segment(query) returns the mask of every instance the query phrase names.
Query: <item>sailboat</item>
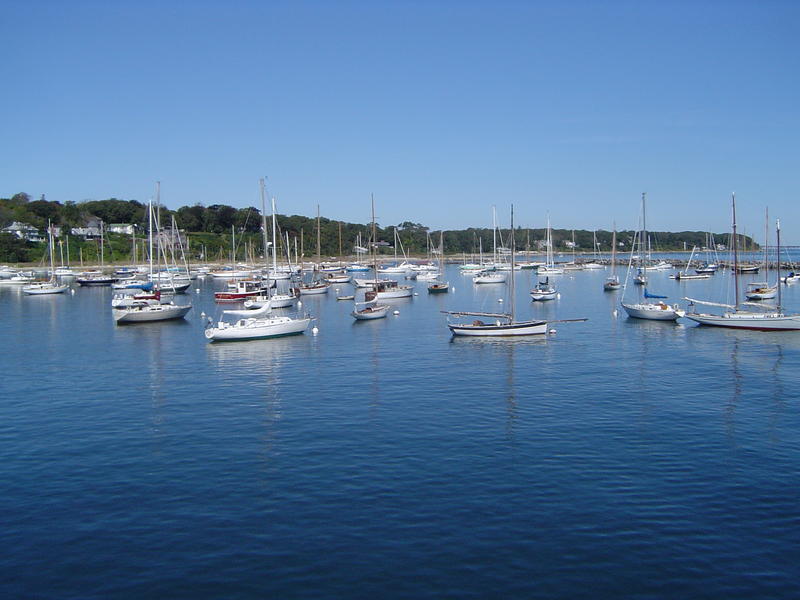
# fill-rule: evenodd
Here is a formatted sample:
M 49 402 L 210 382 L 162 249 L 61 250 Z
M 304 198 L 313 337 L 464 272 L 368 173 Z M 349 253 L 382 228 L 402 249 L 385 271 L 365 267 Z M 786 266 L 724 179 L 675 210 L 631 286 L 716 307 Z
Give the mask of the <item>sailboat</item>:
M 440 233 L 440 242 L 438 251 L 439 259 L 438 270 L 436 273 L 437 278 L 429 284 L 427 289 L 429 293 L 447 293 L 449 289 L 449 282 L 444 280 L 444 275 L 445 267 L 444 262 L 443 229 Z
M 685 314 L 677 305 L 669 305 L 661 300 L 667 297 L 649 293 L 646 286 L 643 290 L 643 299 L 638 302 L 626 302 L 624 297 L 628 278 L 626 276 L 626 284 L 621 304 L 629 317 L 641 319 L 667 321 L 674 321 Z M 644 252 L 642 245 L 643 241 L 647 240 L 646 217 L 646 194 L 642 193 L 642 231 L 639 240 L 640 255 Z M 646 282 L 647 261 L 645 259 L 642 263 L 642 276 Z M 631 261 L 633 256 L 634 245 L 632 248 Z M 651 302 L 650 299 L 657 299 L 657 302 Z M 629 263 L 628 275 L 630 275 L 630 265 Z
M 116 323 L 134 323 L 170 320 L 183 318 L 192 308 L 191 304 L 187 305 L 176 305 L 172 301 L 162 302 L 161 297 L 161 292 L 157 290 L 155 299 L 137 299 L 119 306 L 112 305 L 112 312 Z M 148 208 L 149 238 L 149 270 L 151 277 L 153 273 L 153 213 L 152 202 L 150 202 Z M 159 256 L 163 249 L 159 248 Z
M 291 318 L 287 316 L 272 316 L 270 301 L 257 310 L 225 310 L 222 314 L 243 317 L 233 322 L 221 320 L 214 326 L 207 327 L 204 332 L 205 337 L 211 341 L 238 341 L 281 337 L 304 333 L 313 318 L 307 316 L 300 318 Z
M 48 243 L 50 266 L 50 278 L 47 282 L 31 283 L 22 287 L 22 292 L 27 295 L 46 295 L 59 294 L 65 292 L 70 286 L 58 283 L 56 279 L 56 274 L 54 268 L 54 244 L 52 228 L 48 221 Z
M 732 198 L 733 230 L 733 249 L 734 263 L 733 267 L 734 293 L 735 300 L 733 305 L 698 300 L 685 297 L 693 311 L 686 313 L 686 317 L 702 325 L 763 331 L 779 331 L 800 330 L 800 314 L 787 314 L 783 312 L 781 304 L 782 300 L 780 285 L 778 286 L 776 306 L 750 302 L 745 304 L 749 307 L 756 307 L 763 310 L 758 312 L 741 308 L 739 300 L 738 279 L 738 243 L 736 231 L 736 217 L 735 194 Z M 726 310 L 721 314 L 699 313 L 694 306 L 699 304 L 720 307 Z M 778 265 L 780 263 L 780 221 L 776 221 Z
M 575 233 L 573 228 L 572 233 L 572 260 L 562 265 L 565 272 L 566 271 L 574 271 L 583 270 L 584 266 L 576 262 L 576 250 Z
M 279 272 L 277 265 L 277 240 L 276 207 L 274 195 L 271 200 L 272 234 L 272 268 L 269 272 L 269 278 L 275 277 L 283 279 L 283 274 L 290 278 L 289 272 Z M 299 297 L 299 290 L 291 285 L 286 292 L 280 293 L 271 293 L 269 298 L 272 308 L 281 308 L 293 306 L 297 301 Z M 261 186 L 262 204 L 262 212 L 264 212 L 264 181 L 262 177 L 260 182 Z M 288 259 L 288 234 L 287 232 L 286 246 Z M 265 232 L 266 236 L 266 229 L 264 226 Z
M 600 262 L 600 256 L 598 250 L 599 245 L 597 241 L 596 232 L 597 231 L 593 231 L 593 259 L 589 262 L 583 263 L 583 268 L 587 270 L 592 270 L 603 269 L 604 265 Z
M 300 295 L 315 295 L 328 293 L 330 286 L 330 282 L 315 276 L 313 280 L 309 282 L 300 282 L 298 285 Z M 321 263 L 321 252 L 320 239 L 321 232 L 320 223 L 319 204 L 317 207 L 317 261 L 315 264 L 314 271 L 317 271 Z
M 530 294 L 533 301 L 546 301 L 555 299 L 557 295 L 557 290 L 553 285 L 549 283 L 549 277 L 545 277 L 544 281 L 540 280 L 536 286 L 531 290 Z
M 694 245 L 685 269 L 669 277 L 678 280 L 693 280 L 708 279 L 711 277 L 711 273 L 700 273 L 695 270 L 695 273 L 689 273 L 691 266 L 697 247 Z
M 378 294 L 377 295 L 377 287 L 365 292 L 365 302 L 354 302 L 354 308 L 350 315 L 357 320 L 372 320 L 385 317 L 389 309 L 389 305 L 383 305 L 377 304 Z M 374 205 L 374 196 L 371 196 L 372 222 L 372 231 L 370 245 L 370 251 L 372 256 L 376 287 L 379 284 L 377 277 L 377 256 L 376 252 L 377 240 Z
M 715 274 L 719 267 L 719 261 L 717 256 L 716 258 L 716 245 L 714 241 L 713 235 L 709 232 L 706 237 L 706 247 L 705 249 L 706 259 L 704 263 L 695 269 L 695 273 L 700 274 L 707 274 L 711 275 Z M 710 256 L 713 248 L 714 258 Z
M 510 294 L 510 313 L 495 313 L 464 311 L 440 311 L 448 316 L 448 327 L 454 336 L 488 337 L 509 337 L 539 335 L 547 334 L 549 322 L 585 321 L 587 319 L 573 319 L 554 321 L 541 320 L 517 321 L 515 317 L 515 265 L 513 204 L 511 210 L 511 263 L 509 296 Z M 494 323 L 487 323 L 480 319 L 476 319 L 469 323 L 455 323 L 449 321 L 449 316 L 457 316 L 480 317 L 494 319 Z
M 75 280 L 81 286 L 87 287 L 108 286 L 117 281 L 117 277 L 107 275 L 103 273 L 104 265 L 104 224 L 102 220 L 100 222 L 100 251 L 101 261 L 100 270 L 82 272 Z
M 767 213 L 767 225 L 765 229 L 764 260 L 765 281 L 761 282 L 752 282 L 748 284 L 745 293 L 745 297 L 749 300 L 762 300 L 775 299 L 779 285 L 777 280 L 775 286 L 770 286 L 768 282 L 769 276 L 768 249 L 768 211 Z
M 614 223 L 614 230 L 612 236 L 612 245 L 611 264 L 612 274 L 608 277 L 604 283 L 604 291 L 614 291 L 621 288 L 621 284 L 619 280 L 619 277 L 616 272 L 616 251 L 617 247 L 616 234 L 616 226 Z
M 473 275 L 473 283 L 478 284 L 486 284 L 505 283 L 507 279 L 506 272 L 497 270 L 497 245 L 496 236 L 497 232 L 495 208 L 493 206 L 493 240 L 492 263 L 489 265 L 484 265 L 482 269 Z M 483 265 L 483 260 L 480 261 Z
M 397 227 L 393 227 L 394 237 L 394 264 L 382 266 L 376 269 L 379 274 L 396 275 L 408 275 L 412 270 L 412 266 L 408 261 L 397 231 Z M 403 254 L 403 261 L 398 263 L 397 249 L 399 245 Z
M 537 273 L 541 275 L 547 275 L 564 274 L 564 268 L 555 265 L 554 260 L 553 247 L 552 232 L 548 213 L 547 220 L 547 225 L 545 245 L 546 245 L 546 264 L 538 266 Z

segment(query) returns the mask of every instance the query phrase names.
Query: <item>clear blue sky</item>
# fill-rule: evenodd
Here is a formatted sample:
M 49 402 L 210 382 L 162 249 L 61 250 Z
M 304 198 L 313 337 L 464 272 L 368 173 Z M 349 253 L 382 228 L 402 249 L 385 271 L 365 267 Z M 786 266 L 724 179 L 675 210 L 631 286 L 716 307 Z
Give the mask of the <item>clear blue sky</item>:
M 435 227 L 490 226 L 492 203 L 506 225 L 509 203 L 515 203 L 518 225 L 542 227 L 548 210 L 555 228 L 628 228 L 636 226 L 641 191 L 648 191 L 648 224 L 656 230 L 730 229 L 729 193 L 736 190 L 744 229 L 762 238 L 765 206 L 782 219 L 785 237 L 800 244 L 799 164 L 800 102 L 800 2 L 744 2 L 512 2 L 428 1 L 406 2 L 5 1 L 0 9 L 2 144 L 0 148 L 0 197 L 21 191 L 59 201 L 117 198 L 146 200 L 161 179 L 163 202 L 172 209 L 188 203 L 258 205 L 258 178 L 265 175 L 283 213 L 314 215 L 319 202 L 323 216 L 354 222 L 369 221 L 369 195 L 374 192 L 381 225 L 413 220 Z

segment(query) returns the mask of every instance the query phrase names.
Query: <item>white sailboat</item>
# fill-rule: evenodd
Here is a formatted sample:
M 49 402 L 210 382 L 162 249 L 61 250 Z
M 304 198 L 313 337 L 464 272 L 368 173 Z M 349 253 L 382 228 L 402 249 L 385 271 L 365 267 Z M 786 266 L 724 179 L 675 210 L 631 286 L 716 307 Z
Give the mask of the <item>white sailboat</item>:
M 52 227 L 48 221 L 48 243 L 51 278 L 46 282 L 31 283 L 22 287 L 22 292 L 27 295 L 48 295 L 64 293 L 70 286 L 57 283 L 56 274 L 54 268 L 54 245 Z
M 355 302 L 353 311 L 351 312 L 351 316 L 357 320 L 373 320 L 386 317 L 387 314 L 390 307 L 387 305 L 383 305 L 377 304 L 375 300 L 363 302 Z
M 378 296 L 377 292 L 378 286 L 393 283 L 396 285 L 396 282 L 385 282 L 379 283 L 377 277 L 377 256 L 376 251 L 377 243 L 377 239 L 374 208 L 374 196 L 371 196 L 372 224 L 372 229 L 370 245 L 370 250 L 372 257 L 375 280 L 376 287 L 366 292 L 364 302 L 355 302 L 351 316 L 357 320 L 372 320 L 385 317 L 389 309 L 389 305 L 382 305 L 377 303 Z
M 777 295 L 779 285 L 779 281 L 776 281 L 775 285 L 771 286 L 768 281 L 769 277 L 768 246 L 769 242 L 768 229 L 768 211 L 767 214 L 767 227 L 765 227 L 764 261 L 765 281 L 761 282 L 753 282 L 749 283 L 745 291 L 745 297 L 749 300 L 767 300 L 774 299 Z
M 625 302 L 628 278 L 626 275 L 626 283 L 621 304 L 629 317 L 640 319 L 666 321 L 674 321 L 685 314 L 677 305 L 669 305 L 661 300 L 667 297 L 649 293 L 647 287 L 643 287 L 643 298 L 637 302 Z M 646 227 L 646 194 L 642 193 L 642 231 L 639 240 L 641 255 L 644 251 L 642 241 L 647 240 Z M 647 260 L 642 262 L 642 276 L 646 282 Z M 630 275 L 631 263 L 629 263 L 628 276 Z M 633 255 L 634 247 L 632 247 L 631 262 Z M 659 300 L 653 303 L 653 299 Z
M 555 299 L 557 296 L 557 290 L 549 281 L 549 277 L 545 277 L 544 281 L 540 280 L 530 293 L 532 300 L 537 301 L 546 301 Z
M 547 219 L 546 240 L 545 238 L 546 252 L 546 265 L 540 265 L 537 269 L 537 273 L 541 275 L 555 275 L 564 273 L 564 269 L 560 266 L 556 266 L 554 262 L 554 258 L 552 232 L 548 213 Z
M 440 232 L 440 242 L 438 252 L 438 269 L 435 273 L 436 277 L 427 287 L 429 293 L 447 293 L 449 290 L 449 282 L 444 279 L 445 265 L 444 260 L 443 229 Z
M 700 273 L 695 270 L 695 273 L 689 273 L 691 266 L 697 247 L 693 246 L 692 252 L 684 270 L 670 276 L 670 278 L 677 280 L 697 280 L 708 279 L 713 275 L 710 273 Z
M 302 318 L 291 318 L 287 316 L 272 316 L 269 300 L 263 307 L 253 310 L 223 310 L 223 315 L 240 316 L 243 317 L 233 322 L 221 320 L 214 326 L 207 327 L 204 332 L 205 337 L 212 342 L 219 341 L 238 341 L 274 338 L 304 333 L 313 318 L 307 316 Z
M 599 244 L 598 244 L 596 235 L 596 231 L 593 231 L 593 257 L 591 261 L 587 262 L 582 265 L 584 269 L 589 270 L 596 270 L 605 268 L 603 264 L 599 262 L 600 260 L 598 249 Z
M 618 276 L 616 272 L 616 251 L 617 247 L 616 234 L 616 226 L 614 223 L 614 230 L 612 236 L 612 245 L 611 264 L 612 274 L 608 277 L 604 283 L 604 291 L 616 291 L 622 287 Z
M 800 314 L 785 314 L 781 305 L 782 299 L 780 286 L 778 286 L 776 306 L 750 302 L 744 303 L 747 308 L 742 308 L 739 301 L 738 278 L 739 273 L 738 264 L 738 243 L 736 229 L 736 219 L 735 196 L 732 196 L 733 232 L 733 249 L 734 263 L 733 267 L 734 301 L 733 305 L 686 298 L 693 310 L 686 313 L 685 317 L 703 325 L 721 327 L 762 331 L 795 331 L 800 330 Z M 701 305 L 721 307 L 726 310 L 720 314 L 706 313 L 699 313 L 696 309 L 697 304 Z M 778 262 L 780 265 L 780 221 L 776 221 Z M 757 311 L 746 309 L 751 307 L 761 309 Z
M 544 320 L 517 321 L 515 317 L 515 271 L 514 266 L 515 260 L 514 241 L 513 204 L 511 210 L 511 263 L 509 296 L 510 294 L 510 313 L 491 313 L 467 311 L 441 311 L 448 316 L 448 327 L 454 336 L 484 337 L 514 337 L 546 334 L 548 330 L 548 323 L 553 322 Z M 494 319 L 494 323 L 488 323 L 480 319 L 476 319 L 469 323 L 449 322 L 449 316 L 464 317 L 480 317 Z M 582 321 L 587 319 L 571 319 L 558 321 Z
M 163 301 L 158 291 L 156 299 L 139 299 L 119 305 L 112 305 L 112 312 L 116 323 L 137 323 L 170 320 L 183 318 L 192 308 L 191 304 L 187 305 L 177 305 L 171 301 Z M 148 207 L 149 239 L 149 269 L 151 276 L 153 272 L 153 214 L 152 201 Z

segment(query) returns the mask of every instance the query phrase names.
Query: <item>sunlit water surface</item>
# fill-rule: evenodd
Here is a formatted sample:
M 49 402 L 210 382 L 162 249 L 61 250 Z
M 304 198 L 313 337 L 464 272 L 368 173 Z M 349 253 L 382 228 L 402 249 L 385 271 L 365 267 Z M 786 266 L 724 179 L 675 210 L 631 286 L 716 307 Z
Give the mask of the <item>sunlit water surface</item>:
M 442 309 L 505 311 L 510 305 L 505 285 L 476 286 L 450 266 L 451 294 L 430 296 L 419 281 L 416 296 L 393 304 L 399 315 L 357 324 L 349 315 L 352 304 L 329 295 L 303 298 L 303 307 L 317 318 L 318 335 L 214 345 L 204 340 L 201 313 L 219 315 L 211 294 L 219 283 L 199 280 L 185 299 L 195 305 L 185 322 L 115 326 L 109 306 L 111 289 L 91 288 L 56 297 L 23 297 L 17 288 L 0 287 L 0 341 L 3 359 L 0 400 L 0 510 L 4 551 L 0 555 L 0 596 L 7 598 L 519 598 L 799 597 L 800 467 L 800 333 L 751 333 L 627 319 L 618 305 L 620 294 L 601 291 L 608 270 L 555 277 L 561 298 L 549 303 L 530 303 L 531 273 L 517 275 L 517 317 L 590 318 L 586 323 L 556 324 L 556 335 L 512 341 L 451 339 Z M 679 283 L 655 272 L 650 287 L 676 301 L 684 295 L 725 300 L 726 277 Z M 788 309 L 800 309 L 800 286 L 788 287 L 783 298 Z

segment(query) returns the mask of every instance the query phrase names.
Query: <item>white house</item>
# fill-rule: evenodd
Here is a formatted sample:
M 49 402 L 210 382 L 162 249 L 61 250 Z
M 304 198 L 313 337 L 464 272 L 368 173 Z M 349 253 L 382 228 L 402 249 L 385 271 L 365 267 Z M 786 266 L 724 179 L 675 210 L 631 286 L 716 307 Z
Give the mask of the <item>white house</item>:
M 106 227 L 106 231 L 114 233 L 124 234 L 129 235 L 133 235 L 135 230 L 135 225 L 131 224 L 117 223 L 115 224 L 110 224 Z
M 9 233 L 14 235 L 20 239 L 33 242 L 41 242 L 43 239 L 37 228 L 29 224 L 18 222 L 13 222 L 11 225 L 1 230 L 5 233 Z

